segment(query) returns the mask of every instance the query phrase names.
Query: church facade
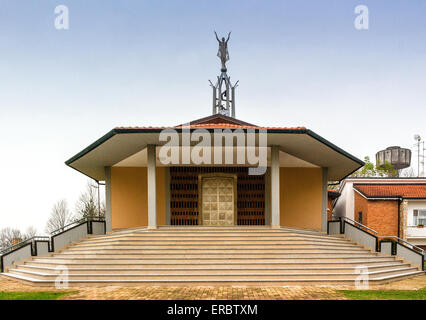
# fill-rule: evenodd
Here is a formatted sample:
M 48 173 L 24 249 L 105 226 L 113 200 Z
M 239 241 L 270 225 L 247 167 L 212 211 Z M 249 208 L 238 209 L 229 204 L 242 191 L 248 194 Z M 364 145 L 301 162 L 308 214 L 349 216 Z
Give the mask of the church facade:
M 216 36 L 219 46 L 218 56 L 221 61 L 221 72 L 215 84 L 210 82 L 212 89 L 212 115 L 171 127 L 119 127 L 115 128 L 67 161 L 67 165 L 98 181 L 105 181 L 106 191 L 106 223 L 108 231 L 122 229 L 143 227 L 156 228 L 163 225 L 188 226 L 204 225 L 213 226 L 267 225 L 274 227 L 286 226 L 327 231 L 327 181 L 339 181 L 362 166 L 363 162 L 305 127 L 270 127 L 256 125 L 237 119 L 235 115 L 235 92 L 238 82 L 233 84 L 227 74 L 226 63 L 229 59 L 228 46 L 229 33 L 227 39 Z
M 362 162 L 310 130 L 302 127 L 258 127 L 222 114 L 217 114 L 192 122 L 188 126 L 165 127 L 117 127 L 66 162 L 69 166 L 98 181 L 106 181 L 106 214 L 107 230 L 142 227 L 155 228 L 160 225 L 211 225 L 215 226 L 234 225 L 257 225 L 284 226 L 322 230 L 326 231 L 327 217 L 327 182 L 340 180 L 359 168 Z M 170 146 L 170 139 L 164 140 L 164 133 L 176 132 L 181 144 L 186 132 L 196 133 L 200 129 L 205 136 L 210 135 L 213 142 L 217 133 L 225 141 L 229 136 L 233 146 L 222 145 L 221 161 L 216 161 L 219 147 L 204 145 L 202 152 L 196 149 L 206 138 L 193 141 L 187 146 Z M 239 135 L 249 141 L 249 134 L 254 134 L 254 141 L 266 141 L 265 146 L 238 146 Z M 251 149 L 255 149 L 258 163 L 250 162 L 248 158 Z M 170 154 L 180 150 L 178 161 L 172 162 Z M 184 149 L 188 149 L 189 159 L 184 159 Z M 192 155 L 202 153 L 201 161 Z M 261 153 L 265 154 L 263 164 L 260 157 Z

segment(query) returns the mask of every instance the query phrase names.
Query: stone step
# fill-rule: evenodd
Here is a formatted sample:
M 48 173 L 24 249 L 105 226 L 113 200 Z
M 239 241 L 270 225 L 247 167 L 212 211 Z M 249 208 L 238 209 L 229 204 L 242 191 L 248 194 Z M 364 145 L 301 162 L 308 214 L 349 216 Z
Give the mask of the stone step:
M 178 242 L 168 241 L 148 242 L 142 241 L 144 242 L 131 243 L 113 242 L 106 244 L 98 244 L 76 243 L 69 247 L 69 250 L 88 248 L 92 249 L 103 248 L 135 249 L 166 248 L 172 249 L 187 248 L 192 248 L 196 249 L 201 248 L 284 248 L 288 249 L 297 248 L 359 248 L 361 247 L 351 243 L 335 244 L 312 242 L 302 242 L 298 243 L 284 242 L 256 242 L 244 243 L 243 241 L 239 242 L 200 242 L 193 241 L 189 242 Z
M 81 248 L 71 248 L 60 253 L 60 255 L 111 255 L 128 256 L 139 255 L 143 256 L 148 255 L 159 255 L 165 254 L 169 256 L 186 254 L 201 254 L 205 255 L 210 254 L 257 254 L 255 255 L 262 254 L 303 254 L 328 254 L 332 255 L 341 254 L 360 254 L 371 253 L 371 251 L 363 248 L 345 248 L 341 249 L 331 248 L 287 248 L 283 247 L 279 248 L 242 248 L 233 248 L 225 247 L 223 248 L 145 248 L 141 249 L 137 248 L 133 249 L 109 248 L 97 248 L 93 249 Z
M 240 265 L 232 266 L 202 265 L 181 267 L 177 266 L 173 267 L 161 266 L 154 267 L 150 266 L 146 267 L 142 266 L 131 268 L 127 266 L 95 265 L 91 266 L 83 265 L 81 266 L 67 265 L 67 269 L 70 274 L 95 274 L 99 273 L 108 274 L 167 274 L 174 273 L 178 274 L 197 273 L 208 273 L 215 274 L 228 273 L 232 274 L 244 272 L 251 273 L 262 273 L 266 272 L 271 273 L 281 272 L 288 273 L 316 273 L 355 272 L 357 266 L 345 267 L 320 267 L 302 266 L 304 265 L 289 267 L 269 266 L 269 269 L 262 266 L 250 265 L 238 266 Z M 58 271 L 57 267 L 50 265 L 46 266 L 42 266 L 30 264 L 17 265 L 16 269 L 38 272 L 53 273 Z M 393 270 L 405 268 L 409 268 L 411 264 L 405 263 L 397 264 L 383 264 L 367 266 L 368 271 L 374 271 Z
M 371 283 L 382 283 L 423 274 L 417 267 L 392 256 L 380 255 L 339 236 L 328 236 L 318 232 L 303 232 L 291 229 L 285 230 L 262 227 L 209 227 L 199 227 L 165 228 L 161 227 L 156 230 L 138 229 L 90 237 L 48 255 L 34 257 L 9 269 L 6 276 L 42 286 L 53 286 L 61 269 L 65 267 L 69 274 L 69 282 L 70 286 L 135 285 L 200 286 L 247 285 L 261 286 L 298 285 L 354 285 L 355 280 L 359 275 L 357 268 L 365 265 Z
M 336 279 L 354 279 L 359 278 L 359 273 L 354 272 L 328 273 L 322 273 L 320 274 L 315 272 L 307 273 L 272 272 L 268 271 L 254 273 L 252 272 L 242 271 L 234 273 L 223 272 L 218 274 L 213 274 L 209 272 L 189 272 L 185 274 L 172 272 L 165 274 L 154 273 L 148 274 L 144 273 L 134 274 L 125 274 L 121 273 L 109 274 L 100 273 L 94 274 L 68 274 L 69 279 L 78 280 L 88 280 L 92 279 L 109 280 L 156 280 L 160 279 L 177 280 L 181 279 L 190 280 L 195 280 L 202 279 L 203 281 L 210 280 L 232 279 L 237 278 L 247 279 L 262 279 L 275 280 L 298 279 L 326 279 L 329 277 Z M 42 272 L 19 269 L 13 269 L 8 273 L 34 277 L 37 279 L 54 280 L 58 278 L 59 272 Z M 383 270 L 367 272 L 363 275 L 369 277 L 394 275 L 404 272 L 412 272 L 417 268 L 407 267 L 390 270 Z
M 175 251 L 171 250 L 167 251 L 158 251 L 154 252 L 113 253 L 103 252 L 90 252 L 83 253 L 72 251 L 65 251 L 52 255 L 56 258 L 75 259 L 83 258 L 120 259 L 142 259 L 157 258 L 167 256 L 168 259 L 192 259 L 205 258 L 209 259 L 220 258 L 236 259 L 243 258 L 250 259 L 259 258 L 302 258 L 306 257 L 317 258 L 338 258 L 344 255 L 355 255 L 358 257 L 365 257 L 376 256 L 376 255 L 366 250 L 362 251 L 352 251 L 344 250 L 314 251 L 314 250 L 299 252 L 279 250 L 272 250 L 276 252 L 266 252 L 250 250 L 241 250 L 240 252 L 237 250 L 207 250 L 203 251 L 187 250 Z
M 253 232 L 244 233 L 216 232 L 166 232 L 161 233 L 159 232 L 147 232 L 145 233 L 138 233 L 114 235 L 107 235 L 87 238 L 86 241 L 90 241 L 109 240 L 125 238 L 140 239 L 154 238 L 157 239 L 167 239 L 174 238 L 178 239 L 187 238 L 209 238 L 216 239 L 214 238 L 236 239 L 240 238 L 245 239 L 258 239 L 267 238 L 275 239 L 279 238 L 288 239 L 297 238 L 301 239 L 322 240 L 332 240 L 338 242 L 347 241 L 347 239 L 338 237 L 307 235 L 296 234 L 276 232 L 277 233 Z
M 187 279 L 173 280 L 169 279 L 139 280 L 117 280 L 113 279 L 107 280 L 94 279 L 82 280 L 77 280 L 71 279 L 67 282 L 70 287 L 90 286 L 153 286 L 151 285 L 160 286 L 274 286 L 297 285 L 343 285 L 354 286 L 354 280 L 349 278 L 347 279 L 337 279 L 329 277 L 325 279 L 320 278 L 284 279 L 279 280 L 273 279 L 259 279 L 255 278 L 251 279 L 239 278 L 210 280 L 198 279 L 197 280 Z M 394 280 L 398 280 L 423 274 L 421 271 L 406 271 L 394 275 L 370 277 L 369 284 L 374 285 L 385 283 Z M 25 281 L 38 286 L 50 286 L 54 285 L 54 280 L 42 280 L 32 277 L 9 273 L 5 273 L 4 276 Z
M 83 240 L 80 244 L 100 244 L 102 245 L 110 243 L 123 243 L 158 242 L 194 242 L 192 241 L 205 243 L 221 241 L 222 242 L 232 242 L 236 241 L 249 243 L 253 241 L 263 241 L 268 242 L 277 241 L 281 243 L 296 243 L 315 242 L 323 244 L 343 244 L 354 243 L 347 239 L 314 239 L 299 237 L 286 237 L 278 236 L 280 237 L 260 236 L 253 237 L 217 236 L 212 236 L 198 237 L 194 236 L 170 237 L 157 237 L 148 235 L 145 237 L 127 237 L 111 238 L 89 239 Z
M 291 260 L 283 262 L 275 261 L 271 259 L 265 262 L 251 260 L 247 262 L 229 261 L 222 262 L 200 261 L 180 261 L 176 262 L 164 261 L 160 262 L 152 261 L 135 261 L 122 263 L 118 260 L 112 261 L 104 260 L 90 261 L 73 261 L 67 262 L 66 266 L 72 268 L 72 267 L 95 268 L 122 268 L 126 269 L 149 268 L 157 269 L 170 268 L 194 268 L 192 269 L 201 268 L 247 268 L 254 267 L 267 269 L 279 267 L 294 268 L 306 268 L 313 267 L 317 268 L 332 267 L 345 267 L 354 268 L 361 265 L 372 266 L 387 264 L 392 264 L 403 265 L 402 261 L 391 258 L 387 260 L 380 259 L 360 260 L 356 260 L 349 261 L 345 260 L 337 262 L 323 261 L 318 261 L 294 262 Z M 47 261 L 39 261 L 33 260 L 25 261 L 24 265 L 51 267 L 55 268 L 59 265 L 64 265 L 64 261 L 51 259 Z
M 280 245 L 304 245 L 309 244 L 339 246 L 355 245 L 355 242 L 345 241 L 338 241 L 340 242 L 321 240 L 315 240 L 315 241 L 303 239 L 250 239 L 236 239 L 230 238 L 232 239 L 145 239 L 147 240 L 139 239 L 119 239 L 113 240 L 91 241 L 86 240 L 75 242 L 71 245 L 76 246 L 95 246 L 118 245 L 139 245 L 143 244 L 154 245 L 174 245 L 179 244 L 183 245 L 190 244 L 206 245 L 225 244 L 232 244 L 234 245 L 241 244 L 250 246 L 251 245 L 275 244 Z
M 178 258 L 159 256 L 161 257 L 144 257 L 143 259 L 135 258 L 104 258 L 98 257 L 94 258 L 88 257 L 79 257 L 55 256 L 53 257 L 43 257 L 33 258 L 33 261 L 42 262 L 47 262 L 56 261 L 65 264 L 74 262 L 95 263 L 101 263 L 105 262 L 126 264 L 146 262 L 165 263 L 167 262 L 172 263 L 177 263 L 184 261 L 196 264 L 202 261 L 210 263 L 227 263 L 231 262 L 248 263 L 253 263 L 253 257 L 226 257 L 218 258 L 212 257 Z M 257 258 L 255 262 L 265 263 L 278 262 L 282 263 L 291 262 L 299 263 L 306 262 L 324 262 L 324 261 L 332 263 L 341 262 L 351 262 L 355 261 L 363 263 L 365 261 L 371 260 L 378 261 L 393 261 L 394 258 L 381 257 L 372 255 L 367 256 L 363 256 L 349 255 L 351 256 L 323 257 L 322 256 L 316 257 L 267 257 Z

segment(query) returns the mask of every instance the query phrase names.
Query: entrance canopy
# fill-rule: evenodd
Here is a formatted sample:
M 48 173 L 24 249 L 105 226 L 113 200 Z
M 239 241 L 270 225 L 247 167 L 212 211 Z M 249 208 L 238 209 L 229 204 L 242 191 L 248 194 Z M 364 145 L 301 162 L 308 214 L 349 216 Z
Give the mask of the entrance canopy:
M 146 166 L 146 146 L 151 145 L 163 146 L 167 143 L 160 140 L 160 134 L 164 130 L 175 130 L 182 142 L 182 133 L 195 132 L 198 128 L 212 135 L 211 141 L 215 140 L 213 136 L 217 130 L 227 130 L 227 132 L 239 132 L 250 133 L 255 132 L 256 140 L 259 140 L 259 135 L 266 135 L 266 145 L 269 164 L 270 160 L 270 146 L 277 146 L 280 151 L 280 167 L 323 167 L 328 168 L 328 181 L 339 181 L 361 167 L 365 163 L 326 140 L 307 128 L 301 127 L 290 128 L 280 127 L 260 127 L 226 116 L 219 114 L 191 122 L 188 126 L 160 127 L 118 127 L 112 130 L 67 161 L 67 165 L 98 181 L 105 180 L 105 167 L 116 166 Z M 238 148 L 233 146 L 234 160 Z M 192 142 L 191 146 L 195 146 L 198 142 Z M 159 156 L 159 148 L 157 148 L 157 160 Z M 158 166 L 161 166 L 161 161 L 157 161 Z M 249 164 L 239 164 L 244 167 Z M 186 165 L 194 165 L 192 162 Z

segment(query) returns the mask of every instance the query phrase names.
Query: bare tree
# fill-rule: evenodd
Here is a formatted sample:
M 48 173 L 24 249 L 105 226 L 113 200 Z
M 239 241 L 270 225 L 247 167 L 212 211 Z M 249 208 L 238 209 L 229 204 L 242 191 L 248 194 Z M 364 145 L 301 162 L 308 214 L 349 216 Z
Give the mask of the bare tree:
M 23 235 L 19 229 L 17 229 L 8 227 L 0 230 L 0 250 L 3 250 L 22 240 L 23 240 Z
M 35 237 L 37 234 L 37 229 L 35 227 L 31 226 L 27 228 L 24 234 L 24 239 L 27 239 Z
M 100 202 L 98 190 L 98 186 L 91 181 L 88 181 L 86 191 L 82 193 L 76 205 L 77 215 L 78 213 L 79 218 L 96 217 L 105 217 L 105 208 L 104 204 Z
M 401 170 L 402 171 L 401 176 L 406 177 L 417 177 L 417 176 L 413 168 L 411 167 Z
M 69 211 L 67 203 L 64 199 L 59 201 L 53 206 L 50 217 L 47 222 L 46 227 L 46 232 L 51 233 L 54 231 L 62 229 L 67 225 L 73 222 L 74 221 L 74 217 L 70 210 Z

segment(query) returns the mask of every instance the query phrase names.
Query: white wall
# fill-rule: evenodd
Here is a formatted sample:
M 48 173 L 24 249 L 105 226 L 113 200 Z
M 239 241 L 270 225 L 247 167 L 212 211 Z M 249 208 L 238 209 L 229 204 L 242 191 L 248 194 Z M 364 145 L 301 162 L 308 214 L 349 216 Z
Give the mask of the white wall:
M 339 198 L 337 200 L 333 212 L 335 217 L 347 217 L 351 219 L 354 219 L 354 197 L 353 182 L 345 181 L 344 185 L 342 190 L 340 190 L 341 194 Z
M 406 232 L 407 236 L 407 240 L 417 245 L 426 245 L 426 227 L 422 228 L 418 228 L 413 225 L 413 211 L 417 209 L 421 209 L 426 210 L 426 200 L 407 200 L 407 228 Z

